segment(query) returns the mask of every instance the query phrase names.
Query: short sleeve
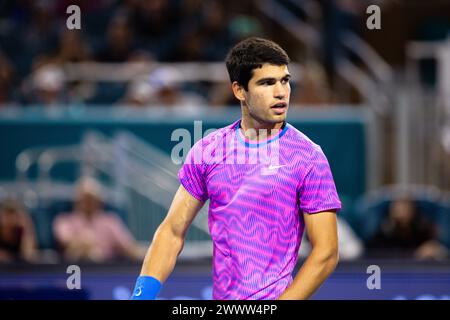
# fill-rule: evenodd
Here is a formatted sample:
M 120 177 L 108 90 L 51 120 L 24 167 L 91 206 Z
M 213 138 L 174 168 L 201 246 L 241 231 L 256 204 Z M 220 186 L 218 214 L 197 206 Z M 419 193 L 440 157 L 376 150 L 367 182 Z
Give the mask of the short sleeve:
M 315 213 L 323 211 L 336 210 L 341 210 L 341 203 L 336 188 L 330 167 L 328 161 L 321 148 L 317 146 L 311 157 L 309 165 L 299 187 L 298 193 L 300 205 L 300 209 L 305 213 Z
M 207 190 L 205 182 L 204 173 L 204 167 L 202 151 L 203 151 L 202 145 L 202 139 L 194 145 L 188 153 L 185 161 L 182 167 L 178 173 L 178 177 L 180 182 L 183 186 L 192 196 L 198 200 L 202 201 L 206 201 L 208 197 Z

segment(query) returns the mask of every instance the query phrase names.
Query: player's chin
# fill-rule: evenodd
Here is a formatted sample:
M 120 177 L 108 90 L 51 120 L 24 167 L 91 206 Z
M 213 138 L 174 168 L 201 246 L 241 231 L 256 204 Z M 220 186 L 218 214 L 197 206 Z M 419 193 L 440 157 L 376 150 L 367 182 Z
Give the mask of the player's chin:
M 270 118 L 270 122 L 275 123 L 277 123 L 285 121 L 287 113 L 287 110 L 283 112 L 275 112 L 272 110 L 270 111 L 272 111 L 269 117 Z
M 265 123 L 268 124 L 274 125 L 283 123 L 285 120 L 285 118 L 279 118 L 281 117 L 274 118 L 276 117 L 271 117 L 266 119 Z

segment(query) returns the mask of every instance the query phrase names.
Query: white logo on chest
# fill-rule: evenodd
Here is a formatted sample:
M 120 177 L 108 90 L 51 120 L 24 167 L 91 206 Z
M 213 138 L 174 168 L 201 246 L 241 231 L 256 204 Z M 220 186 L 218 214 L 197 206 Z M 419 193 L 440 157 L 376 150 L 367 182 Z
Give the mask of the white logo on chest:
M 279 168 L 286 166 L 287 165 L 277 165 L 271 164 L 267 167 L 262 167 L 261 170 L 261 175 L 272 175 L 277 173 Z

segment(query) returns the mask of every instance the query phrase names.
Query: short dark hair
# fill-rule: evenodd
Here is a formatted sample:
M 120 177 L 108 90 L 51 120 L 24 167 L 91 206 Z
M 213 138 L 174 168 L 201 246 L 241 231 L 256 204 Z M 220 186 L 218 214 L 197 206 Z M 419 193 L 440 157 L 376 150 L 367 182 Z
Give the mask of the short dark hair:
M 252 37 L 241 41 L 231 48 L 227 55 L 225 62 L 231 82 L 237 81 L 248 92 L 248 81 L 252 78 L 254 69 L 259 68 L 265 63 L 281 66 L 282 65 L 289 65 L 290 59 L 286 52 L 277 44 L 270 40 L 256 37 Z

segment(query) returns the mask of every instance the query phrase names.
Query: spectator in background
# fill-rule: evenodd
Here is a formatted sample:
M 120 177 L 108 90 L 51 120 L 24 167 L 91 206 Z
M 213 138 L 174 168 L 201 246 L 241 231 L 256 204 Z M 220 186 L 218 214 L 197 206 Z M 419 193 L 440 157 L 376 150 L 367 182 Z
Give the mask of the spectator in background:
M 6 263 L 19 261 L 34 262 L 38 259 L 37 242 L 34 226 L 31 218 L 18 202 L 11 200 L 7 200 L 0 205 L 0 263 Z
M 403 198 L 392 201 L 390 204 L 388 214 L 382 222 L 378 230 L 370 241 L 368 245 L 369 250 L 373 252 L 382 252 L 387 254 L 392 253 L 401 256 L 413 257 L 419 259 L 442 259 L 446 257 L 448 253 L 446 248 L 438 241 L 437 230 L 437 226 L 425 218 L 420 212 L 414 201 L 408 198 Z
M 176 5 L 173 1 L 165 0 L 136 0 L 126 2 L 122 9 L 127 15 L 133 31 L 138 41 L 139 47 L 145 48 L 150 51 L 158 60 L 163 60 L 173 48 L 178 41 L 179 23 L 180 19 Z
M 196 112 L 202 110 L 202 107 L 206 106 L 206 99 L 199 95 L 193 92 L 187 92 L 183 91 L 180 85 L 181 75 L 177 69 L 169 67 L 159 67 L 152 71 L 148 77 L 144 77 L 137 79 L 131 83 L 128 92 L 121 103 L 130 106 L 144 107 L 153 106 L 174 107 L 185 113 Z
M 37 56 L 48 53 L 57 46 L 57 22 L 54 15 L 53 1 L 23 1 L 11 1 L 9 8 L 8 5 L 0 9 L 6 9 L 4 19 L 0 19 L 2 22 L 2 27 L 0 33 L 5 32 L 5 38 L 1 39 L 5 42 L 0 41 L 2 47 L 13 62 L 16 67 L 17 71 L 19 77 L 23 77 L 30 72 L 33 59 Z
M 123 259 L 140 260 L 145 256 L 146 248 L 140 246 L 126 227 L 115 213 L 111 212 L 105 212 L 102 207 L 102 194 L 99 183 L 94 179 L 89 177 L 85 177 L 80 179 L 76 186 L 75 203 L 74 212 L 58 215 L 54 222 L 53 228 L 56 241 L 63 252 L 64 258 L 71 261 L 108 262 Z
M 61 30 L 58 41 L 57 47 L 51 52 L 47 52 L 43 54 L 36 56 L 32 65 L 32 69 L 35 70 L 47 64 L 56 64 L 62 66 L 67 63 L 85 62 L 91 60 L 91 52 L 88 43 L 83 38 L 81 31 L 77 30 L 70 30 L 65 28 L 65 25 Z
M 125 15 L 118 15 L 111 20 L 108 27 L 106 43 L 96 55 L 96 60 L 100 62 L 116 63 L 127 62 L 131 57 L 134 50 L 133 39 L 133 34 L 130 28 L 129 22 Z
M 65 104 L 75 101 L 82 101 L 87 99 L 91 93 L 86 88 L 89 84 L 78 81 L 68 81 L 64 71 L 65 64 L 72 63 L 87 62 L 91 60 L 89 45 L 83 39 L 80 31 L 64 29 L 60 35 L 59 46 L 54 54 L 44 54 L 37 57 L 33 62 L 32 73 L 25 83 L 22 89 L 25 97 L 25 104 L 40 104 L 46 106 L 53 106 Z
M 337 216 L 338 243 L 339 257 L 340 261 L 348 261 L 355 260 L 359 258 L 363 255 L 364 251 L 364 246 L 362 240 L 357 236 L 348 222 L 344 218 Z M 304 238 L 302 242 L 302 246 L 300 247 L 299 252 L 300 257 L 306 258 L 309 254 L 311 250 L 311 245 L 307 236 L 307 234 L 304 234 Z
M 31 76 L 31 89 L 29 93 L 29 101 L 35 104 L 39 104 L 48 107 L 61 105 L 67 102 L 66 89 L 66 79 L 62 68 L 55 64 L 48 64 L 37 69 Z
M 135 107 L 144 108 L 150 106 L 152 102 L 152 98 L 155 94 L 155 90 L 146 77 L 142 77 L 132 81 L 128 87 L 127 92 L 123 98 L 118 104 L 121 105 L 125 105 L 131 107 Z
M 111 5 L 115 1 L 107 0 L 94 0 L 96 1 L 88 0 L 59 0 L 54 2 L 53 7 L 54 5 L 54 10 L 56 14 L 59 19 L 65 21 L 68 15 L 67 12 L 67 8 L 72 5 L 76 5 L 80 7 L 80 11 L 81 11 L 83 15 L 94 15 L 102 10 L 107 10 Z
M 203 6 L 205 1 L 203 0 L 185 0 L 179 2 L 178 15 L 181 23 L 180 24 L 181 26 L 185 26 L 195 24 L 198 20 L 199 12 L 201 12 L 202 6 Z
M 88 43 L 84 40 L 81 32 L 77 30 L 71 30 L 65 29 L 61 34 L 59 42 L 59 47 L 55 59 L 57 63 L 62 64 L 72 62 L 83 62 L 91 60 L 91 54 L 90 49 Z
M 332 97 L 332 93 L 327 81 L 326 72 L 318 62 L 314 61 L 308 61 L 304 66 L 301 79 L 297 83 L 297 87 L 293 95 L 292 104 L 296 106 L 309 105 L 329 105 L 335 102 Z
M 4 54 L 0 50 L 0 108 L 9 106 L 13 104 L 13 82 L 15 74 L 15 71 L 13 66 Z
M 228 16 L 222 1 L 213 0 L 209 1 L 204 1 L 200 16 L 201 14 L 200 36 L 203 40 L 201 51 L 202 53 L 203 60 L 210 61 L 223 61 L 230 46 L 232 44 L 231 39 L 231 34 L 228 27 Z
M 182 6 L 182 14 L 186 14 L 183 19 L 183 28 L 180 32 L 179 36 L 179 40 L 173 50 L 164 60 L 175 61 L 222 61 L 231 43 L 231 32 L 229 26 L 228 16 L 223 3 L 215 0 L 205 1 L 200 4 L 192 2 L 191 6 Z M 196 10 L 195 16 L 192 16 L 192 10 Z

